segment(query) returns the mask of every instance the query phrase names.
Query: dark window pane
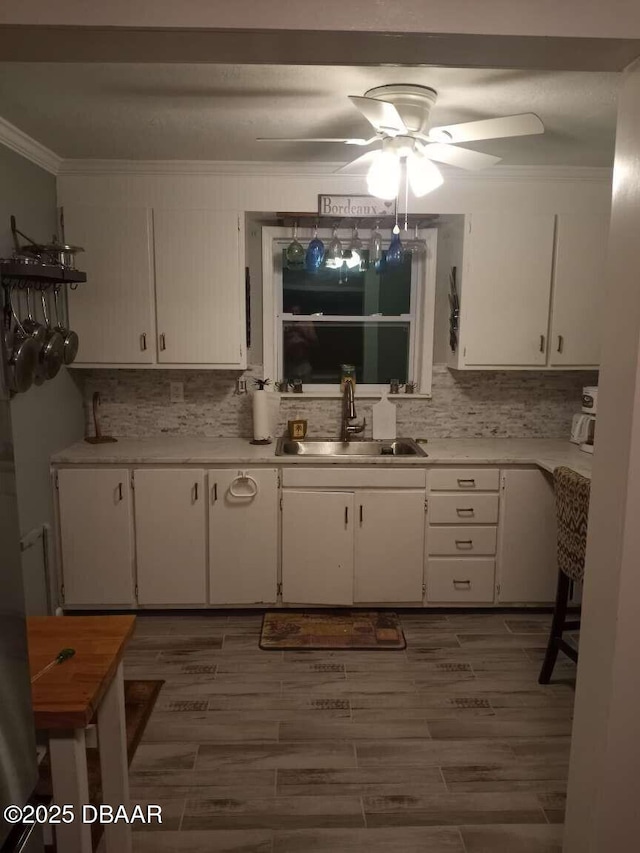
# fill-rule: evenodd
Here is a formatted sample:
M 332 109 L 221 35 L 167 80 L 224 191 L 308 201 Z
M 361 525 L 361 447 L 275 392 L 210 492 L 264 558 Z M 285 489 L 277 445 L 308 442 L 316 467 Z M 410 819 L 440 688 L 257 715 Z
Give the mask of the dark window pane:
M 338 383 L 340 378 L 340 365 L 346 363 L 356 365 L 356 381 L 365 384 L 387 384 L 391 378 L 404 382 L 412 378 L 408 376 L 409 354 L 409 323 L 315 322 L 311 320 L 283 322 L 284 379 L 301 378 L 305 383 L 326 384 Z
M 410 313 L 411 287 L 411 253 L 407 251 L 402 263 L 396 267 L 389 267 L 383 260 L 378 270 L 368 268 L 368 250 L 363 251 L 363 271 L 359 268 L 348 270 L 345 264 L 340 270 L 321 268 L 313 274 L 303 269 L 288 269 L 283 250 L 283 313 L 306 314 L 321 313 L 325 315 L 366 316 L 379 313 L 389 317 Z

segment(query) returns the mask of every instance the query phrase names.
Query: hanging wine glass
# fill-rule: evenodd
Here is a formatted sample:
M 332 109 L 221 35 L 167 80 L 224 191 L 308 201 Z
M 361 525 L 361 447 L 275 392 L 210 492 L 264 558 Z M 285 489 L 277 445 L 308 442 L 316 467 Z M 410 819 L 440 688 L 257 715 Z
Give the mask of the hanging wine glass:
M 379 229 L 379 222 L 376 222 L 370 237 L 369 250 L 369 264 L 370 268 L 378 269 L 382 258 L 382 235 Z
M 343 252 L 342 243 L 337 234 L 337 226 L 334 225 L 332 239 L 328 247 L 325 258 L 326 258 L 325 263 L 326 267 L 332 269 L 340 269 L 343 263 L 343 259 L 342 252 Z
M 289 268 L 300 268 L 304 265 L 305 259 L 305 249 L 297 239 L 297 229 L 298 227 L 297 222 L 293 227 L 293 237 L 292 241 L 287 248 L 285 253 L 287 264 Z
M 416 222 L 414 226 L 414 231 L 413 238 L 407 243 L 407 250 L 411 251 L 413 255 L 421 255 L 426 253 L 426 247 L 424 241 L 420 239 L 418 222 Z
M 353 228 L 352 235 L 348 249 L 348 256 L 346 260 L 346 265 L 348 269 L 362 268 L 363 262 L 363 245 L 358 233 L 357 223 Z
M 305 267 L 308 272 L 316 272 L 321 266 L 323 262 L 325 254 L 325 248 L 324 244 L 317 234 L 318 227 L 316 222 L 314 232 L 314 236 L 308 245 L 305 257 Z
M 386 254 L 386 264 L 390 266 L 398 266 L 403 262 L 404 251 L 400 236 L 400 229 L 397 222 L 393 229 L 393 236 Z

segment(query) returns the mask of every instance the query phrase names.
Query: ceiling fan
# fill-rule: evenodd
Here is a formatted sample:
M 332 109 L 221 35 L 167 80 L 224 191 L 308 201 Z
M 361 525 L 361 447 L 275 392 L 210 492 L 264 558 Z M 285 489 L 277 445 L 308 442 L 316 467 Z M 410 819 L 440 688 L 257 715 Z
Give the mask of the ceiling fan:
M 544 126 L 538 115 L 527 113 L 441 126 L 430 127 L 429 122 L 431 111 L 437 100 L 437 92 L 429 87 L 411 84 L 392 84 L 369 89 L 363 96 L 348 96 L 351 102 L 374 128 L 376 134 L 368 138 L 262 138 L 257 141 L 284 142 L 342 143 L 349 145 L 365 147 L 381 143 L 381 150 L 369 152 L 344 166 L 341 171 L 360 161 L 372 161 L 367 177 L 369 191 L 378 197 L 390 199 L 397 197 L 401 177 L 402 163 L 406 162 L 407 178 L 414 194 L 420 197 L 443 183 L 442 175 L 432 161 L 469 170 L 477 170 L 496 164 L 502 158 L 458 146 L 458 143 L 544 133 Z

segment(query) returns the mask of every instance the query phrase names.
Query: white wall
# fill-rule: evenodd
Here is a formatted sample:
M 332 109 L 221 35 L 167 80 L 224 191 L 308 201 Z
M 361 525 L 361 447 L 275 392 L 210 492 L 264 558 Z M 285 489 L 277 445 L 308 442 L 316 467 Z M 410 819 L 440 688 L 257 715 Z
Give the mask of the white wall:
M 13 398 L 10 405 L 14 443 L 18 504 L 21 536 L 46 523 L 52 525 L 53 514 L 49 476 L 49 455 L 83 436 L 84 425 L 81 393 L 64 367 L 56 378 Z M 0 257 L 10 256 L 13 249 L 9 224 L 9 216 L 14 213 L 19 228 L 37 241 L 49 241 L 56 228 L 56 189 L 54 177 L 0 144 Z M 40 544 L 36 545 L 22 553 L 22 562 L 27 612 L 31 614 L 43 613 L 46 599 L 43 556 Z
M 317 212 L 317 196 L 322 193 L 366 193 L 365 176 L 334 175 L 336 164 L 306 168 L 296 164 L 230 164 L 99 162 L 68 161 L 58 179 L 58 197 L 61 204 L 92 204 L 109 206 L 208 209 L 236 211 L 274 211 Z M 410 213 L 467 213 L 496 210 L 568 212 L 587 209 L 608 211 L 610 205 L 611 173 L 608 169 L 560 168 L 519 168 L 495 167 L 482 174 L 472 175 L 444 167 L 445 182 L 441 188 L 421 199 L 410 199 Z
M 605 305 L 596 445 L 594 457 L 582 618 L 588 629 L 581 632 L 565 841 L 566 853 L 603 853 L 638 850 L 640 834 L 640 811 L 638 807 L 638 776 L 640 765 L 640 644 L 638 636 L 640 621 L 640 516 L 640 290 L 637 282 L 640 263 L 640 166 L 637 149 L 640 136 L 640 63 L 624 79 L 620 99 L 607 277 L 608 287 Z

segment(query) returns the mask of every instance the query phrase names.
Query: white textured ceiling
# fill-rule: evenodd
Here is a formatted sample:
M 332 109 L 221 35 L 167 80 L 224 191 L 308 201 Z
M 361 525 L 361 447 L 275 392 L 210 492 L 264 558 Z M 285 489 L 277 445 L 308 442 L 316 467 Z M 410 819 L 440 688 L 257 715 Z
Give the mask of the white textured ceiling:
M 555 165 L 610 166 L 613 162 L 618 74 L 610 73 L 545 72 L 414 67 L 256 66 L 211 65 L 0 63 L 0 115 L 64 158 L 345 162 L 362 152 L 342 145 L 258 143 L 257 136 L 368 136 L 370 127 L 346 99 L 348 94 L 360 94 L 374 86 L 398 82 L 428 85 L 440 92 L 432 116 L 433 124 L 443 124 L 530 111 L 538 113 L 546 127 L 545 135 L 476 143 L 468 146 L 501 156 L 505 165 Z

